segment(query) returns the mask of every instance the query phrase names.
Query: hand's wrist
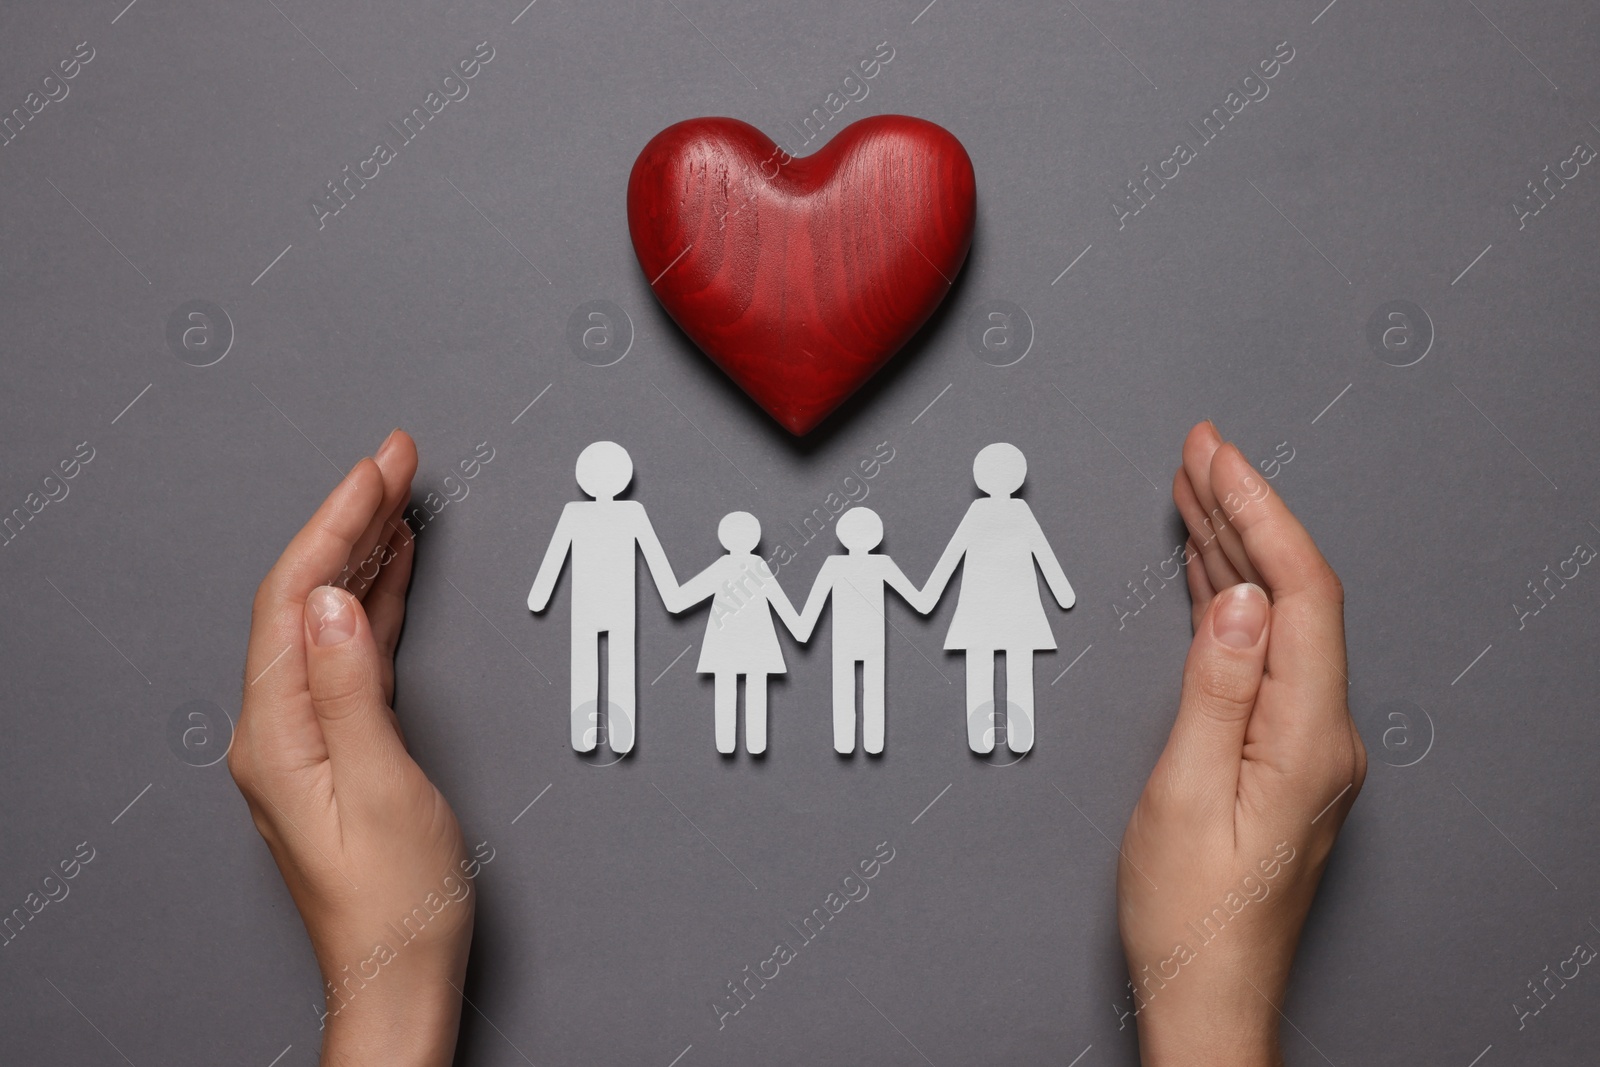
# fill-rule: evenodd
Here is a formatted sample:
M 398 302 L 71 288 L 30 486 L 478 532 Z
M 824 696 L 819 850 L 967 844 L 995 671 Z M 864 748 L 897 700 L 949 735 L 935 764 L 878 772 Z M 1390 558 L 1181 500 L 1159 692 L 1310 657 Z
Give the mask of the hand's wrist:
M 370 914 L 395 914 L 395 908 L 382 904 L 366 906 L 361 912 L 320 917 L 307 925 L 324 979 L 323 1067 L 390 1067 L 449 1067 L 459 1026 L 463 986 L 473 930 L 474 898 L 469 895 L 437 901 L 430 894 L 429 902 L 400 921 L 374 926 Z
M 1280 1017 L 1273 1003 L 1281 999 L 1283 980 L 1268 963 L 1223 955 L 1193 959 L 1184 970 L 1164 981 L 1154 972 L 1141 969 L 1142 982 L 1134 999 L 1142 1067 L 1282 1067 L 1279 1033 Z
M 326 995 L 322 1067 L 450 1067 L 458 1032 L 471 928 L 470 919 L 461 930 L 437 941 L 422 940 L 389 948 L 385 942 L 357 964 L 334 967 L 330 957 L 323 959 Z
M 1275 1026 L 1254 1021 L 1238 1025 L 1223 1019 L 1198 1020 L 1142 1018 L 1138 1025 L 1141 1067 L 1282 1067 L 1283 1061 Z
M 449 1067 L 453 1059 L 462 1005 L 461 975 L 438 974 L 431 976 L 384 976 L 352 995 L 328 997 L 321 1063 L 323 1067 Z M 394 977 L 393 983 L 380 984 L 385 977 Z
M 1142 1006 L 1137 1018 L 1142 1067 L 1281 1067 L 1283 1061 L 1278 1036 L 1278 1015 L 1269 1003 L 1248 989 L 1236 997 L 1210 995 L 1217 990 L 1199 989 L 1184 991 L 1200 997 L 1158 996 Z

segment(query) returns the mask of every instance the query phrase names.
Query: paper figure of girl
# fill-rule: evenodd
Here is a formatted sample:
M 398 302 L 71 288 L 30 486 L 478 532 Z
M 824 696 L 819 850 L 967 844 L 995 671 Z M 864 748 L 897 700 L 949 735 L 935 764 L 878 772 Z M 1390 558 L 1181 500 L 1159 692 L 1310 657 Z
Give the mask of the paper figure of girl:
M 680 587 L 670 609 L 676 614 L 708 598 L 714 598 L 696 671 L 714 675 L 715 738 L 719 753 L 732 754 L 735 748 L 738 677 L 745 677 L 745 734 L 747 751 L 754 755 L 765 752 L 767 739 L 767 680 L 770 675 L 787 673 L 771 616 L 774 609 L 792 635 L 800 632 L 799 616 L 764 559 L 753 552 L 762 536 L 758 519 L 747 512 L 726 514 L 718 526 L 718 539 L 727 552 Z
M 1007 741 L 1013 753 L 1030 751 L 1034 736 L 1033 653 L 1057 647 L 1039 595 L 1035 570 L 1036 562 L 1058 604 L 1065 610 L 1075 603 L 1074 593 L 1027 502 L 1012 496 L 1026 478 L 1026 459 L 1021 451 L 1009 443 L 994 443 L 983 448 L 974 459 L 973 472 L 977 487 L 986 495 L 971 504 L 920 594 L 924 601 L 937 602 L 959 563 L 965 565 L 957 607 L 943 648 L 965 651 L 969 745 L 974 752 L 987 753 L 994 749 L 995 653 L 1005 652 L 1007 687 Z

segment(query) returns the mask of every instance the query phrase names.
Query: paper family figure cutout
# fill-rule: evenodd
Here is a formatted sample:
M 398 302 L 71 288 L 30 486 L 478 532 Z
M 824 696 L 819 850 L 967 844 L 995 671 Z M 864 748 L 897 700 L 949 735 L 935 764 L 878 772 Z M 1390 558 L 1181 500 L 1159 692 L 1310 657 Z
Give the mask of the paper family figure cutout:
M 669 608 L 676 614 L 709 598 L 714 598 L 696 671 L 714 676 L 714 727 L 718 751 L 727 755 L 734 751 L 738 676 L 745 677 L 746 748 L 752 755 L 766 752 L 768 675 L 787 673 L 772 619 L 774 609 L 797 640 L 802 638 L 797 614 L 765 560 L 753 552 L 762 535 L 757 517 L 743 511 L 727 514 L 718 525 L 718 539 L 727 552 L 682 586 Z
M 622 446 L 598 441 L 585 448 L 577 461 L 576 482 L 592 499 L 566 504 L 528 597 L 530 611 L 543 612 L 569 554 L 572 566 L 571 682 L 572 744 L 580 753 L 594 750 L 598 739 L 598 640 L 609 634 L 608 721 L 610 747 L 620 755 L 631 750 L 635 736 L 635 552 L 643 553 L 663 604 L 675 615 L 710 599 L 712 603 L 696 671 L 713 676 L 714 735 L 719 753 L 735 750 L 738 679 L 745 678 L 746 750 L 755 755 L 767 750 L 767 678 L 787 672 L 773 620 L 774 612 L 797 641 L 808 642 L 825 606 L 831 604 L 834 744 L 840 754 L 854 752 L 856 727 L 855 667 L 863 666 L 862 745 L 869 754 L 883 752 L 885 725 L 886 588 L 893 590 L 917 612 L 927 615 L 939 601 L 959 565 L 964 568 L 955 613 L 943 647 L 966 653 L 968 744 L 977 753 L 992 752 L 995 738 L 995 654 L 1006 654 L 1008 745 L 1015 754 L 1030 751 L 1034 738 L 1033 653 L 1057 648 L 1038 590 L 1035 565 L 1062 609 L 1072 608 L 1076 596 L 1029 506 L 1014 495 L 1026 477 L 1026 457 L 1010 443 L 990 444 L 974 460 L 973 477 L 984 496 L 972 502 L 924 587 L 918 590 L 888 555 L 872 551 L 882 542 L 883 524 L 875 511 L 857 506 L 841 515 L 834 529 L 846 552 L 826 558 L 802 609 L 798 613 L 765 560 L 754 552 L 762 536 L 758 519 L 746 512 L 729 513 L 719 523 L 718 538 L 726 552 L 680 587 L 641 503 L 616 499 L 632 479 L 632 461 Z
M 861 663 L 863 680 L 861 709 L 863 748 L 873 755 L 883 751 L 885 724 L 885 691 L 886 625 L 884 588 L 889 586 L 922 615 L 932 609 L 935 600 L 926 600 L 889 556 L 871 551 L 882 541 L 883 525 L 875 512 L 859 506 L 846 512 L 836 523 L 835 534 L 848 553 L 828 557 L 823 563 L 794 632 L 797 640 L 807 642 L 825 604 L 831 599 L 834 743 L 836 751 L 846 755 L 855 749 L 855 666 Z
M 972 476 L 985 496 L 972 502 L 924 587 L 922 596 L 937 602 L 958 564 L 964 565 L 961 590 L 944 649 L 965 651 L 969 744 L 974 752 L 987 753 L 994 747 L 995 652 L 1005 652 L 1007 688 L 1007 742 L 1013 753 L 1024 753 L 1032 747 L 1034 732 L 1033 653 L 1057 647 L 1039 595 L 1034 570 L 1036 563 L 1060 608 L 1071 609 L 1076 597 L 1028 503 L 1012 495 L 1024 482 L 1027 461 L 1021 451 L 1007 443 L 994 443 L 981 450 L 974 461 Z
M 633 465 L 627 451 L 614 442 L 600 441 L 585 447 L 576 464 L 577 485 L 593 500 L 569 502 L 563 510 L 528 597 L 529 610 L 544 611 L 569 552 L 572 558 L 571 671 L 572 745 L 580 753 L 595 749 L 598 735 L 598 635 L 608 633 L 608 729 L 611 748 L 620 755 L 631 750 L 634 741 L 637 698 L 635 670 L 636 654 L 635 551 L 642 551 L 663 602 L 670 608 L 679 588 L 670 565 L 641 503 L 615 499 L 632 481 Z

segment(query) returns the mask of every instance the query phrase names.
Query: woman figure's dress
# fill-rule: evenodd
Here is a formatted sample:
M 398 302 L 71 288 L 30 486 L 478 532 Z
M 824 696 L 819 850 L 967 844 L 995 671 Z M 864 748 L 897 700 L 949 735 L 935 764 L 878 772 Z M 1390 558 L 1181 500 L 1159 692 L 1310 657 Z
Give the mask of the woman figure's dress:
M 1035 560 L 1047 570 L 1061 571 L 1040 527 L 1025 501 L 1015 498 L 983 498 L 973 502 L 954 535 L 946 555 L 959 550 L 965 558 L 957 607 L 943 647 L 948 650 L 982 649 L 1016 651 L 1055 650 L 1057 646 L 1043 608 L 1035 572 Z

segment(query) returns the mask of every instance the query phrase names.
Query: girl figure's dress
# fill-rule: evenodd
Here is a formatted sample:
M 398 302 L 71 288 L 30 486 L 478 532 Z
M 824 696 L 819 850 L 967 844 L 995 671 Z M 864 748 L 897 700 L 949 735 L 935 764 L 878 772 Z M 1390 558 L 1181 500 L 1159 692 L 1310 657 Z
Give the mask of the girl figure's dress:
M 718 534 L 727 553 L 680 587 L 673 611 L 681 611 L 708 598 L 714 598 L 696 671 L 714 676 L 715 737 L 719 752 L 730 755 L 735 749 L 738 677 L 745 676 L 746 748 L 752 755 L 765 752 L 767 740 L 767 676 L 787 673 L 771 614 L 775 609 L 793 635 L 800 635 L 799 617 L 767 563 L 752 551 L 759 541 L 760 529 L 756 519 L 747 513 L 733 513 L 723 518 Z
M 697 666 L 697 672 L 715 674 L 729 669 L 731 663 L 739 674 L 785 674 L 786 670 L 768 602 L 769 590 L 774 589 L 786 605 L 788 601 L 772 576 L 766 562 L 754 554 L 729 554 L 721 557 L 683 587 L 685 594 L 715 594 Z

